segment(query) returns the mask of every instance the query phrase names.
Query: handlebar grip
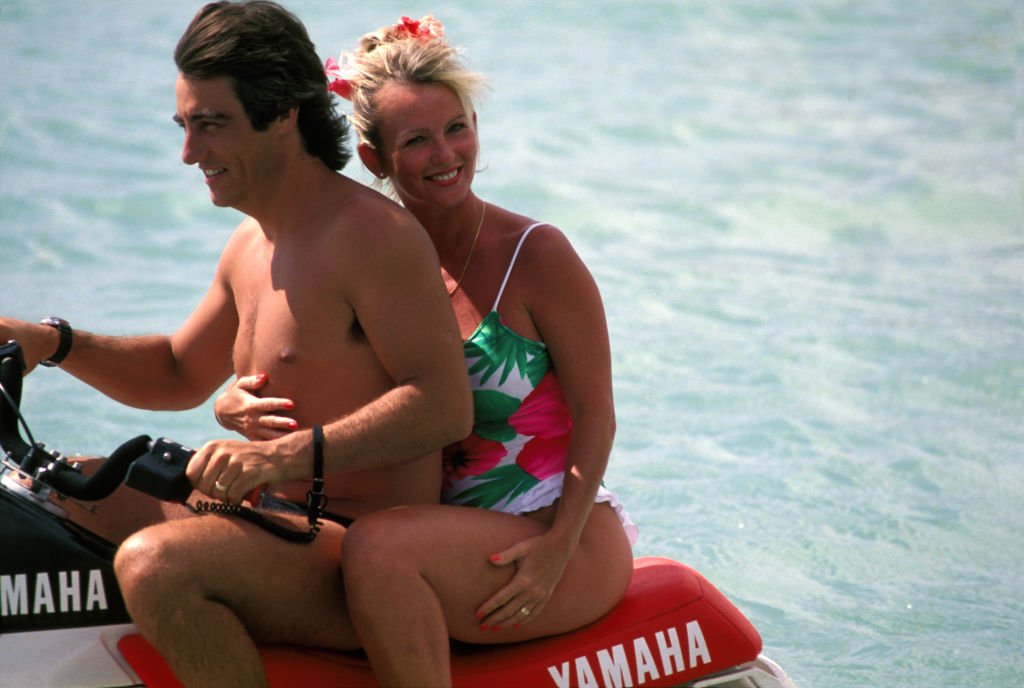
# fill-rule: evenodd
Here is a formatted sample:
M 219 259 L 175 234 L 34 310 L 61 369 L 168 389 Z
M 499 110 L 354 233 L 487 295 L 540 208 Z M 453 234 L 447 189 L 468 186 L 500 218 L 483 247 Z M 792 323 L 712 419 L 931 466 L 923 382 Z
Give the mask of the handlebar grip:
M 150 444 L 148 452 L 133 463 L 124 482 L 129 486 L 165 501 L 184 503 L 192 493 L 193 488 L 186 474 L 186 467 L 195 450 L 165 438 L 159 438 Z
M 135 460 L 148 452 L 151 439 L 148 435 L 140 435 L 120 445 L 103 463 L 96 473 L 88 477 L 73 471 L 46 472 L 41 479 L 66 496 L 87 501 L 94 501 L 106 498 L 123 482 L 130 467 Z
M 25 367 L 23 354 L 19 345 L 12 340 L 0 346 L 0 381 L 9 399 L 0 399 L 0 447 L 19 461 L 30 450 L 30 446 L 22 439 L 18 426 L 18 413 L 22 395 L 23 375 Z

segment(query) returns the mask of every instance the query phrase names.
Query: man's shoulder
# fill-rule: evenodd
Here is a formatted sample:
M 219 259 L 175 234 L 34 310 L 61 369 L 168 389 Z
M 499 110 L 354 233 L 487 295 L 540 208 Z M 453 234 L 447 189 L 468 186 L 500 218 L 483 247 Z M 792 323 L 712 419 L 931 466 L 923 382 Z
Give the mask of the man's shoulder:
M 420 224 L 410 212 L 394 201 L 373 189 L 352 180 L 345 179 L 343 183 L 338 185 L 339 193 L 333 197 L 333 206 L 331 216 L 331 222 L 338 231 L 339 238 L 353 239 L 361 242 L 375 240 L 390 241 L 394 238 L 403 237 L 407 239 L 411 233 L 426 239 L 425 232 Z
M 378 217 L 382 219 L 389 219 L 394 222 L 416 222 L 408 211 L 396 202 L 379 192 L 363 184 L 349 178 L 339 175 L 336 185 L 339 191 L 336 197 L 338 214 L 349 217 L 355 216 L 362 217 Z
M 251 217 L 247 216 L 235 227 L 228 239 L 221 254 L 221 265 L 225 266 L 230 264 L 234 258 L 251 250 L 253 243 L 263 237 L 259 223 Z

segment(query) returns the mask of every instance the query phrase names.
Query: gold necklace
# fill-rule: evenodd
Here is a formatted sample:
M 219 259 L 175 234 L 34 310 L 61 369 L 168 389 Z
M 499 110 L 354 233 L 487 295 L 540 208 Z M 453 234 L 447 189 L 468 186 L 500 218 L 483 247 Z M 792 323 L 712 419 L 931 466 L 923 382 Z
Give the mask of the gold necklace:
M 484 201 L 480 219 L 468 254 L 464 265 L 458 278 L 455 283 L 448 291 L 448 295 L 452 296 L 459 288 L 468 268 L 479 236 L 486 211 L 487 203 Z

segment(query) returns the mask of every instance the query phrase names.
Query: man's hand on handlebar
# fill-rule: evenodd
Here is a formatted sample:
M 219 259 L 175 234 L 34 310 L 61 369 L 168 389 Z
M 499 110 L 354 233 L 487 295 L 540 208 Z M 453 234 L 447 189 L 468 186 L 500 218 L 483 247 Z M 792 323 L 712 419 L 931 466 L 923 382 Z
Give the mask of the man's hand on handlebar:
M 281 451 L 281 441 L 212 440 L 201 447 L 189 461 L 186 474 L 195 489 L 205 494 L 232 504 L 238 504 L 255 489 L 267 485 L 274 485 L 309 475 L 287 475 L 287 453 Z

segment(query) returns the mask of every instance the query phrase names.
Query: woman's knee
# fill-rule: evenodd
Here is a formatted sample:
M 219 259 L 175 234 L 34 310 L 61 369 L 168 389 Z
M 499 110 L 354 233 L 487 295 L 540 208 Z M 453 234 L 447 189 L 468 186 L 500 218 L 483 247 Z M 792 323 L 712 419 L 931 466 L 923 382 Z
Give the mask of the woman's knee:
M 401 547 L 399 543 L 402 533 L 399 519 L 394 518 L 385 513 L 375 513 L 360 518 L 349 526 L 342 541 L 340 558 L 342 569 L 347 578 L 357 572 L 371 575 L 375 569 L 393 562 Z
M 424 539 L 421 529 L 425 515 L 400 509 L 378 512 L 359 518 L 348 528 L 342 541 L 340 562 L 346 588 L 379 584 L 388 579 L 416 572 L 420 564 L 418 543 Z

